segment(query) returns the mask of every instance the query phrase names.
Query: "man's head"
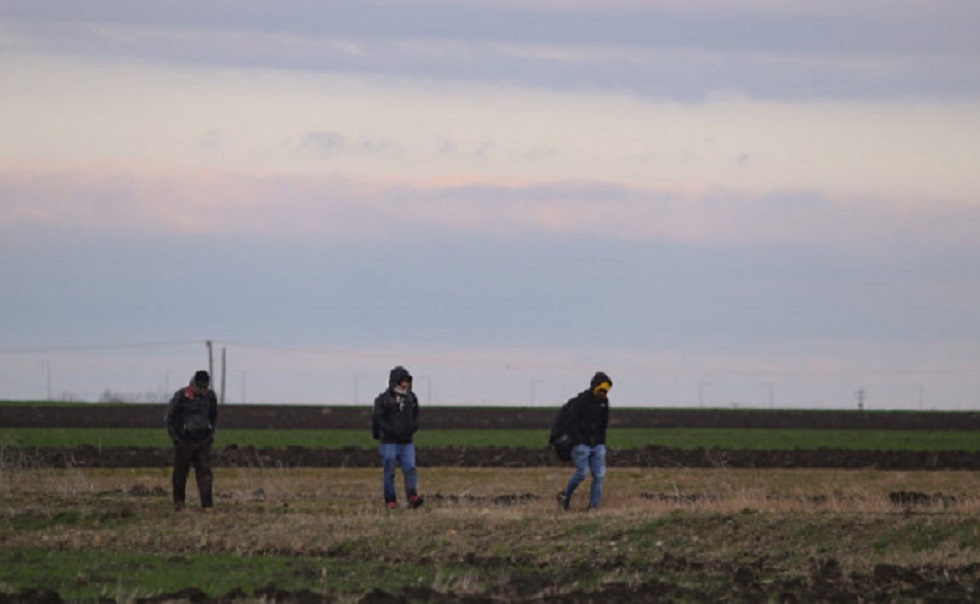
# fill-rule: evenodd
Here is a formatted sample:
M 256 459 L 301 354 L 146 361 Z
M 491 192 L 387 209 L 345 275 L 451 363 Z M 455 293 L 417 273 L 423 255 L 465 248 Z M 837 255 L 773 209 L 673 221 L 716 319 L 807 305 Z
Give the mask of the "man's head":
M 191 382 L 192 387 L 197 394 L 205 394 L 208 392 L 210 384 L 210 377 L 208 372 L 204 370 L 199 370 L 194 375 Z
M 389 378 L 389 386 L 392 388 L 398 388 L 404 391 L 410 389 L 413 379 L 408 370 L 401 366 L 396 366 L 391 370 Z
M 608 375 L 601 371 L 598 371 L 593 377 L 590 383 L 590 388 L 595 396 L 598 398 L 603 399 L 607 398 L 608 393 L 612 386 L 612 380 Z

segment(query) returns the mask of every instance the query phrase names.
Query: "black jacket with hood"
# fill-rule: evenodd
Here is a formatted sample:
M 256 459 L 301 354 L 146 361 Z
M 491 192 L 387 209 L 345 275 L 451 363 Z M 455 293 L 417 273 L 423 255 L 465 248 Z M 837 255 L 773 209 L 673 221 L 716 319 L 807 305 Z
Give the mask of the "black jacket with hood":
M 408 444 L 412 442 L 413 436 L 419 426 L 419 407 L 417 398 L 410 388 L 404 395 L 398 393 L 395 389 L 406 378 L 411 385 L 412 377 L 404 367 L 397 366 L 390 371 L 388 389 L 378 395 L 374 402 L 372 429 L 372 436 L 383 444 Z
M 169 436 L 173 442 L 201 442 L 213 438 L 216 428 L 218 409 L 217 398 L 213 390 L 196 391 L 192 380 L 190 385 L 175 392 L 168 405 L 165 419 Z
M 612 381 L 604 372 L 597 372 L 591 381 L 590 388 L 580 393 L 569 401 L 569 407 L 567 423 L 567 431 L 573 445 L 579 445 L 583 444 L 592 447 L 600 444 L 605 445 L 608 424 L 609 410 L 608 398 L 601 399 L 595 395 L 595 388 L 606 381 L 612 386 Z

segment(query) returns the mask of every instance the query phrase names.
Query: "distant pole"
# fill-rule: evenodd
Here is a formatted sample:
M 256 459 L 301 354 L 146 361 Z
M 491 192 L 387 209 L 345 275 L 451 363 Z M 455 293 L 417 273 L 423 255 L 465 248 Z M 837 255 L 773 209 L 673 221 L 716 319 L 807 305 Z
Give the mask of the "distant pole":
M 220 399 L 220 403 L 223 404 L 225 403 L 226 380 L 227 369 L 226 371 L 226 348 L 222 347 L 221 361 L 222 365 L 221 388 Z
M 359 405 L 359 380 L 366 376 L 358 374 L 354 376 L 354 401 L 355 405 Z
M 858 411 L 864 411 L 864 405 L 866 396 L 866 392 L 864 388 L 862 388 L 857 391 L 858 403 Z
M 711 385 L 711 383 L 706 381 L 699 382 L 698 394 L 699 406 L 704 408 L 704 388 Z
M 426 403 L 427 405 L 431 404 L 432 399 L 431 376 L 425 375 L 419 377 L 426 382 Z
M 206 346 L 208 350 L 208 360 L 209 374 L 213 380 L 214 371 L 213 368 L 213 355 L 212 340 L 206 340 Z
M 46 385 L 47 401 L 52 401 L 52 375 L 51 364 L 50 360 L 45 360 L 41 362 L 45 365 L 46 371 Z

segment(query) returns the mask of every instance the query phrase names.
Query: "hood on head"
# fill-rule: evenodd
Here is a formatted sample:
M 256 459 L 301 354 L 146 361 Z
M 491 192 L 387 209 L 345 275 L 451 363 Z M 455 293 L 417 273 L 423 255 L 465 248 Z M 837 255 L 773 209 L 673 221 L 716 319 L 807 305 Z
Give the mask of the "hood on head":
M 392 388 L 396 387 L 400 382 L 407 379 L 411 384 L 412 380 L 412 375 L 402 366 L 396 366 L 391 370 L 389 378 L 389 387 Z
M 606 383 L 611 387 L 613 382 L 609 376 L 605 373 L 601 371 L 597 371 L 593 377 L 590 383 L 590 390 L 594 391 L 599 386 L 604 383 Z
M 208 371 L 202 370 L 198 370 L 194 375 L 191 382 L 193 386 L 200 388 L 205 389 L 209 388 L 210 384 L 210 376 Z
M 195 395 L 203 396 L 208 393 L 210 384 L 210 376 L 208 372 L 203 370 L 199 370 L 193 376 L 190 381 L 186 391 L 188 396 Z

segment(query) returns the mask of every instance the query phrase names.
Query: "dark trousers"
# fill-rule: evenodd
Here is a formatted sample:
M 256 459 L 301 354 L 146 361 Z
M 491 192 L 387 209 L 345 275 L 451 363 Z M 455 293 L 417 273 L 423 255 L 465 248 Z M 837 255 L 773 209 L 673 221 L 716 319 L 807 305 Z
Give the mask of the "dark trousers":
M 186 442 L 176 442 L 174 448 L 174 463 L 172 479 L 174 503 L 183 505 L 185 498 L 185 487 L 191 464 L 195 471 L 195 477 L 200 497 L 200 503 L 203 508 L 213 507 L 212 487 L 211 448 L 212 438 L 204 441 Z

